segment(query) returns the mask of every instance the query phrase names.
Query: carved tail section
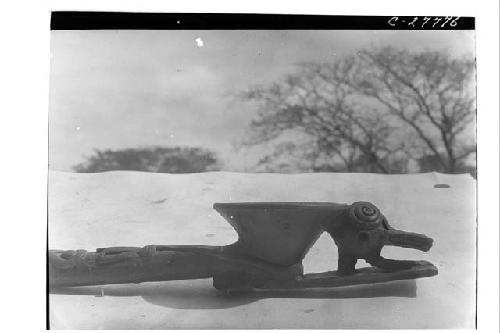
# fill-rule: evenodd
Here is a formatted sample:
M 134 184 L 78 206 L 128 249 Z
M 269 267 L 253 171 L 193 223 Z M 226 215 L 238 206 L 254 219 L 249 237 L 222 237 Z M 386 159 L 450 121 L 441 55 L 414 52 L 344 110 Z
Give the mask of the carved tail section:
M 170 247 L 151 245 L 143 247 L 115 247 L 99 249 L 95 252 L 88 252 L 84 250 L 68 251 L 49 250 L 49 282 L 51 287 L 74 286 L 107 284 L 124 283 L 136 283 L 150 281 L 191 279 L 212 277 L 214 271 L 220 266 L 216 255 L 221 252 L 221 247 L 191 246 L 174 246 Z

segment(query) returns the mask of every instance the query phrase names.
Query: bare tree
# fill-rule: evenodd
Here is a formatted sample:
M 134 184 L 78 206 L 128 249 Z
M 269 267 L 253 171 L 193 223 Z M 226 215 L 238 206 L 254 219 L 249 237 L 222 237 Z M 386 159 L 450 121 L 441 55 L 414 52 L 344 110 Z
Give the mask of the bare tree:
M 278 143 L 275 150 L 261 160 L 261 164 L 269 166 L 281 156 L 297 154 L 308 166 L 300 166 L 303 171 L 319 171 L 376 172 L 382 173 L 407 172 L 407 160 L 432 155 L 439 163 L 440 171 L 456 172 L 475 148 L 473 141 L 467 142 L 464 133 L 474 118 L 473 61 L 454 59 L 442 53 L 432 52 L 413 53 L 389 48 L 382 48 L 362 51 L 353 56 L 330 63 L 306 63 L 299 65 L 298 71 L 285 77 L 269 86 L 254 86 L 242 94 L 244 100 L 256 102 L 258 106 L 257 116 L 251 123 L 248 137 L 243 141 L 243 146 L 253 146 L 273 142 Z
M 348 82 L 353 88 L 362 94 L 373 98 L 384 106 L 387 112 L 411 129 L 424 146 L 421 156 L 431 155 L 439 165 L 439 171 L 453 173 L 461 170 L 465 165 L 466 159 L 476 151 L 475 139 L 470 135 L 475 113 L 474 60 L 454 59 L 440 52 L 411 53 L 407 51 L 384 48 L 376 50 L 361 52 L 359 57 L 364 73 Z

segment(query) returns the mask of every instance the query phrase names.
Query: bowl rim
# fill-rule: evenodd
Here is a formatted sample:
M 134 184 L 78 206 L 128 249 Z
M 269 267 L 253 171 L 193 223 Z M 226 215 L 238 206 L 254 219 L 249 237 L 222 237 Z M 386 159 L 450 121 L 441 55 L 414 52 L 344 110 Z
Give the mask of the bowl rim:
M 349 205 L 347 204 L 330 202 L 238 202 L 224 203 L 220 202 L 213 205 L 214 209 L 223 208 L 221 209 L 230 208 L 248 209 L 265 208 L 270 208 L 278 209 L 280 208 L 293 209 L 316 208 L 314 209 L 322 208 L 326 209 L 330 208 L 335 208 L 337 209 Z

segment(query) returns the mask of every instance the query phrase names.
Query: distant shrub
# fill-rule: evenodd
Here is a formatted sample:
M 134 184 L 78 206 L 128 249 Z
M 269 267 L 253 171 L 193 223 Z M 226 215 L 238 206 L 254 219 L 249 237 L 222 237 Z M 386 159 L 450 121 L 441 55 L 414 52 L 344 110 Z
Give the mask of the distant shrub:
M 145 171 L 149 172 L 170 173 L 193 173 L 219 170 L 219 164 L 215 153 L 205 149 L 196 147 L 144 147 L 142 148 L 132 148 L 117 150 L 94 150 L 93 154 L 86 157 L 86 161 L 75 166 L 74 171 L 82 173 L 90 173 L 117 170 Z

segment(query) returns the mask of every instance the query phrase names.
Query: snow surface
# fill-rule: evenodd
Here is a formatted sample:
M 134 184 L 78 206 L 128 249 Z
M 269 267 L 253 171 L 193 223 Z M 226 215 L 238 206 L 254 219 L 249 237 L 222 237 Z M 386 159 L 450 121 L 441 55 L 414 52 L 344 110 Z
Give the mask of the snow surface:
M 394 228 L 426 234 L 434 239 L 434 247 L 427 253 L 393 247 L 385 247 L 382 254 L 388 258 L 424 259 L 433 262 L 439 268 L 439 275 L 431 278 L 366 286 L 288 293 L 265 292 L 235 297 L 222 295 L 211 287 L 211 279 L 103 286 L 104 297 L 94 297 L 101 294 L 101 287 L 81 287 L 50 296 L 51 328 L 89 329 L 261 328 L 473 328 L 475 318 L 476 181 L 467 175 L 448 175 L 435 173 L 404 175 L 318 173 L 310 174 L 254 174 L 219 172 L 192 174 L 162 174 L 135 172 L 110 172 L 91 174 L 78 174 L 51 171 L 49 175 L 49 248 L 54 249 L 85 249 L 93 252 L 96 248 L 122 245 L 141 246 L 152 244 L 191 244 L 224 245 L 237 241 L 236 231 L 212 208 L 214 202 L 288 201 L 318 201 L 346 203 L 369 201 L 377 205 Z M 307 255 L 304 262 L 306 273 L 336 269 L 336 246 L 327 234 L 323 234 Z M 435 188 L 434 184 L 448 184 L 450 188 Z

